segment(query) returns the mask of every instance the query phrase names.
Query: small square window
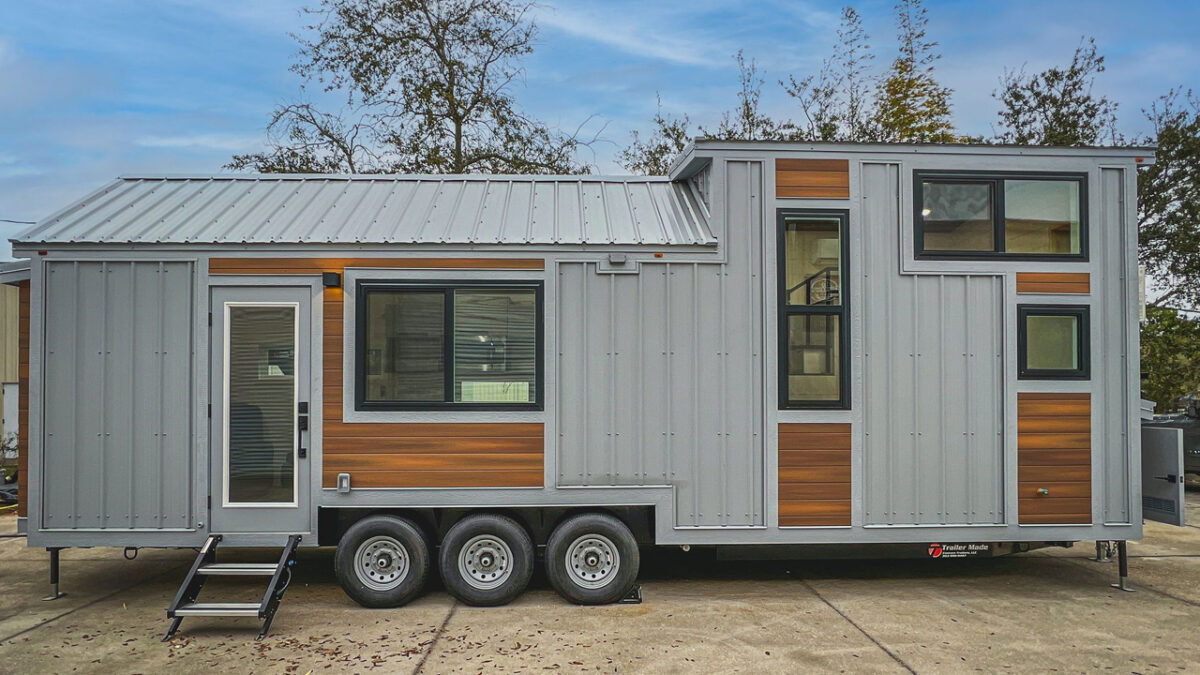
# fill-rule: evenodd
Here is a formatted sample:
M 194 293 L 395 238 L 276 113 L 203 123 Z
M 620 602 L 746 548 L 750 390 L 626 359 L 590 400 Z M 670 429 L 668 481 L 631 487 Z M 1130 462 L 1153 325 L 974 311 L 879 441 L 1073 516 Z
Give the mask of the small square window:
M 1089 351 L 1088 307 L 1080 306 L 1019 305 L 1018 310 L 1018 378 L 1023 379 L 1086 379 L 1090 378 Z

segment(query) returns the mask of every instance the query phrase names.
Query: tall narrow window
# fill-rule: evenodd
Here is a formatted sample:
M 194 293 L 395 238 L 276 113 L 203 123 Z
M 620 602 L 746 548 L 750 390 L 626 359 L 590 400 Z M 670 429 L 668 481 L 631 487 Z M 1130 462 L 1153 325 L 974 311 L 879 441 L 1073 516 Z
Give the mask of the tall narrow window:
M 541 285 L 509 283 L 406 283 L 364 282 L 359 289 L 357 343 L 357 408 L 362 409 L 401 410 L 458 407 L 502 409 L 535 408 L 540 404 L 541 358 Z
M 780 408 L 849 408 L 847 357 L 848 353 L 846 229 L 848 220 L 847 211 L 785 210 L 779 216 L 780 370 Z

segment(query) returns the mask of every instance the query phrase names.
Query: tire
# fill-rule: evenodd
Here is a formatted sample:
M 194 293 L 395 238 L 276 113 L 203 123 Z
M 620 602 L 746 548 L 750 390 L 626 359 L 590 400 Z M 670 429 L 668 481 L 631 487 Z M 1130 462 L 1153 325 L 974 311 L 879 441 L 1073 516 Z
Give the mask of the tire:
M 637 543 L 629 529 L 622 521 L 610 515 L 598 513 L 588 513 L 569 517 L 555 528 L 547 543 L 545 555 L 547 574 L 550 584 L 564 598 L 576 604 L 592 605 L 613 603 L 627 596 L 635 584 L 640 564 L 640 555 Z
M 441 574 L 444 586 L 455 597 L 466 604 L 476 606 L 495 606 L 507 604 L 517 597 L 527 586 L 532 574 L 535 557 L 534 546 L 528 533 L 514 519 L 494 514 L 478 514 L 464 517 L 448 531 L 442 542 L 439 557 Z
M 358 521 L 345 532 L 339 542 L 334 561 L 335 575 L 346 594 L 362 606 L 370 608 L 390 608 L 404 605 L 419 595 L 428 582 L 431 557 L 426 537 L 414 523 L 406 519 L 393 516 L 371 516 Z

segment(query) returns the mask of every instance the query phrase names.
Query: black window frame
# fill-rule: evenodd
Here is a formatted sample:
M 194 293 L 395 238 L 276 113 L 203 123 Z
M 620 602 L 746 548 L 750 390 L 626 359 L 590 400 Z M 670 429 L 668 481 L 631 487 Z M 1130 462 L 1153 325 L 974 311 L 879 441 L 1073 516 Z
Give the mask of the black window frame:
M 462 279 L 440 280 L 404 280 L 368 279 L 358 281 L 355 288 L 354 389 L 356 411 L 428 411 L 432 410 L 465 411 L 544 411 L 544 282 L 540 280 L 478 280 Z M 454 401 L 453 335 L 453 291 L 461 289 L 531 289 L 535 291 L 535 360 L 535 401 L 528 403 L 475 403 Z M 444 295 L 444 338 L 443 342 L 444 380 L 443 401 L 367 401 L 365 394 L 366 384 L 367 322 L 366 301 L 368 293 L 403 290 L 443 291 Z
M 993 260 L 1085 262 L 1089 261 L 1088 212 L 1088 173 L 1082 172 L 962 171 L 958 170 L 913 170 L 913 237 L 914 257 L 918 260 Z M 1080 252 L 1068 254 L 1047 253 L 1043 254 L 1005 252 L 1004 180 L 1052 180 L 1076 182 L 1079 186 Z M 992 192 L 993 251 L 959 251 L 925 250 L 924 245 L 923 188 L 925 182 L 989 184 Z
M 780 410 L 851 410 L 850 306 L 849 213 L 847 209 L 789 208 L 777 210 L 777 268 L 778 352 L 777 357 L 778 375 L 778 406 Z M 839 272 L 839 305 L 787 305 L 785 232 L 788 218 L 836 218 L 839 222 L 840 267 Z M 839 333 L 839 400 L 792 400 L 789 395 L 789 355 L 788 340 L 789 316 L 820 315 L 838 317 Z
M 1019 304 L 1017 308 L 1017 334 L 1018 380 L 1091 380 L 1090 343 L 1090 305 L 1041 304 Z M 1030 369 L 1027 364 L 1028 349 L 1027 318 L 1031 316 L 1071 316 L 1077 318 L 1077 352 L 1079 356 L 1079 368 L 1070 370 L 1056 369 Z

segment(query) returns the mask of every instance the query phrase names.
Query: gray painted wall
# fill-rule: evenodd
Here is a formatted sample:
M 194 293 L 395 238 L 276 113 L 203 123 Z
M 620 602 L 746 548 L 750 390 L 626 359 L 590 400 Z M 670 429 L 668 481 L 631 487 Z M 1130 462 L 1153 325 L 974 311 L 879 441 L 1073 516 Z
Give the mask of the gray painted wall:
M 676 485 L 674 522 L 678 527 L 763 525 L 763 388 L 760 349 L 763 334 L 761 273 L 762 167 L 760 162 L 729 163 L 727 230 L 737 231 L 725 244 L 726 263 L 642 263 L 637 274 L 598 273 L 598 263 L 560 262 L 557 281 L 558 398 L 557 478 L 559 486 Z
M 45 263 L 46 294 L 52 299 L 45 311 L 45 404 L 41 515 L 43 528 L 156 529 L 191 526 L 191 411 L 193 274 L 191 262 L 52 262 Z

